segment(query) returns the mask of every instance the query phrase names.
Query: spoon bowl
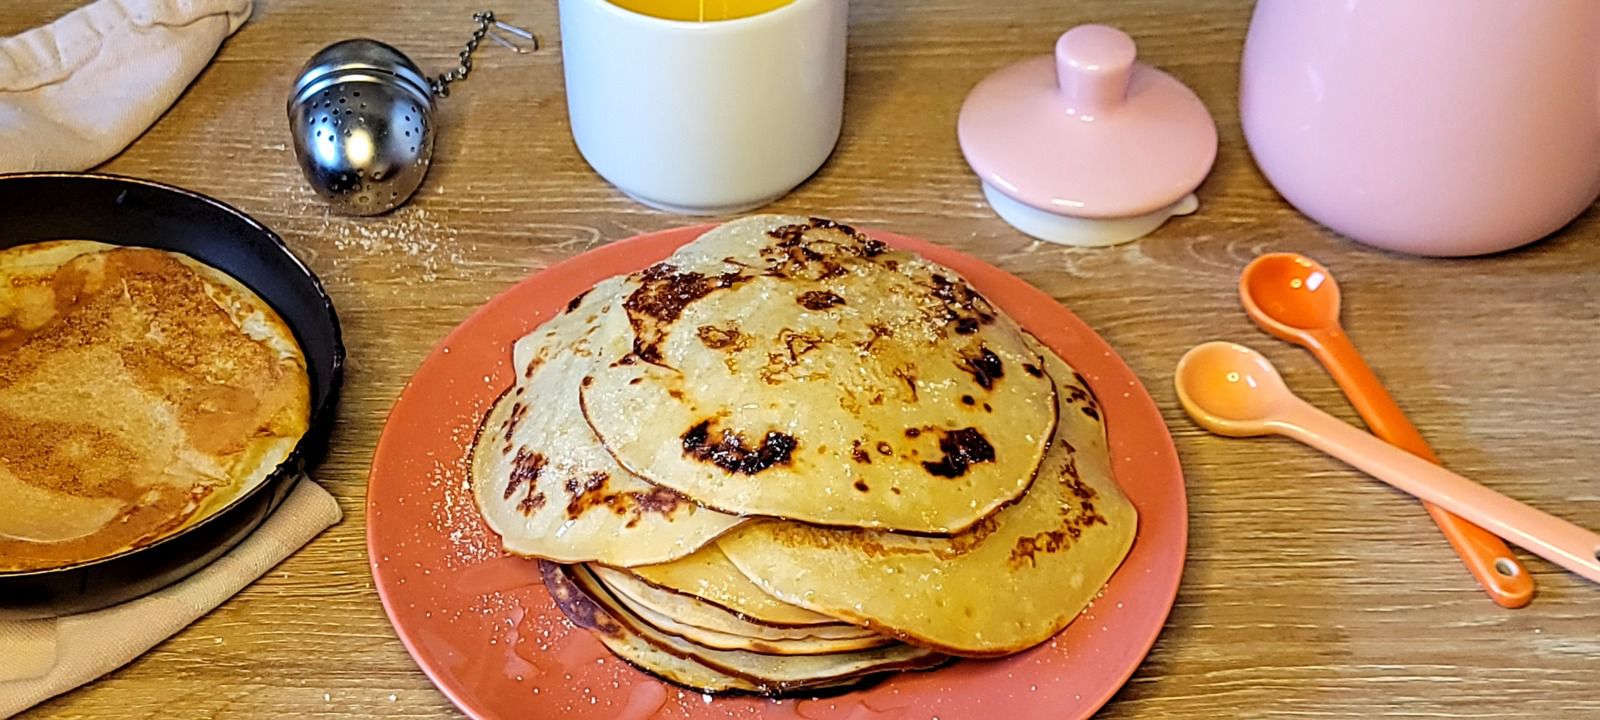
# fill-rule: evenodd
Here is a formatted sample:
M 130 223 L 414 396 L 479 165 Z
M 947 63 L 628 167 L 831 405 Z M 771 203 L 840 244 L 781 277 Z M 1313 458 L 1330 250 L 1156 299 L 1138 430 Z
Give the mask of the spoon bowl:
M 1267 423 L 1293 400 L 1293 396 L 1274 366 L 1258 352 L 1238 344 L 1216 341 L 1200 345 L 1187 352 L 1179 362 L 1175 375 L 1176 390 L 1185 409 L 1198 424 L 1215 433 L 1237 437 L 1255 436 L 1273 432 Z
M 1240 296 L 1250 316 L 1267 331 L 1281 339 L 1298 341 L 1304 334 L 1338 327 L 1342 294 L 1331 273 L 1314 260 L 1295 253 L 1272 253 L 1260 256 L 1246 266 L 1240 278 Z

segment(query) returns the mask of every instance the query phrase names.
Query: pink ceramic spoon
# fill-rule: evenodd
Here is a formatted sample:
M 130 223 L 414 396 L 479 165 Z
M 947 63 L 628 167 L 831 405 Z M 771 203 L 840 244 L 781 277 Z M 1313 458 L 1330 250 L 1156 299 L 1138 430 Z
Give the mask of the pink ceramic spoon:
M 1380 440 L 1317 409 L 1295 396 L 1269 361 L 1253 349 L 1226 342 L 1210 342 L 1191 349 L 1179 362 L 1174 380 L 1181 404 L 1196 422 L 1211 432 L 1236 438 L 1278 433 L 1323 451 L 1411 495 L 1436 504 L 1525 549 L 1590 580 L 1600 583 L 1600 535 L 1507 497 Z

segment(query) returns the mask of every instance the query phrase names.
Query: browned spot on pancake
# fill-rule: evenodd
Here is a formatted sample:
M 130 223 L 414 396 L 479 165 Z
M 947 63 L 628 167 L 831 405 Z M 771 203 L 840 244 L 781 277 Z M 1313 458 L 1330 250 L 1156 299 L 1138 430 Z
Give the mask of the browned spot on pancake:
M 819 334 L 812 332 L 801 332 L 785 329 L 780 334 L 780 339 L 788 352 L 790 364 L 797 363 L 800 357 L 822 345 L 824 341 Z
M 890 456 L 894 453 L 889 443 L 880 440 L 877 444 L 875 449 L 882 455 L 886 456 Z
M 941 312 L 936 316 L 948 325 L 952 326 L 957 334 L 968 335 L 976 333 L 981 326 L 994 321 L 996 314 L 987 301 L 966 283 L 958 281 L 953 281 L 939 274 L 934 274 L 931 278 L 931 293 L 942 303 Z
M 1067 402 L 1080 406 L 1080 411 L 1085 415 L 1097 421 L 1101 419 L 1097 400 L 1083 387 L 1064 385 L 1059 388 L 1059 392 L 1065 394 Z
M 797 297 L 797 302 L 808 310 L 819 311 L 845 304 L 844 299 L 833 292 L 822 290 L 814 290 L 803 293 Z
M 841 408 L 852 415 L 859 416 L 862 412 L 862 408 L 861 404 L 853 391 L 848 388 L 841 388 L 842 392 L 838 397 L 838 403 Z
M 907 438 L 916 438 L 921 434 L 921 430 L 918 428 L 912 427 L 907 429 L 903 432 Z
M 616 514 L 629 516 L 625 524 L 627 528 L 636 527 L 646 515 L 660 515 L 670 517 L 681 507 L 688 507 L 688 501 L 686 497 L 672 490 L 662 487 L 653 487 L 647 491 L 629 491 L 612 495 L 607 498 L 607 506 Z
M 547 463 L 546 456 L 520 447 L 513 459 L 510 475 L 503 499 L 510 500 L 519 488 L 525 487 L 524 498 L 518 504 L 518 508 L 525 516 L 530 514 L 544 503 L 542 499 L 536 503 L 533 499 L 537 492 L 537 482 Z
M 585 290 L 572 298 L 565 307 L 565 312 L 568 313 L 575 311 L 592 289 L 592 288 Z
M 764 382 L 774 385 L 779 384 L 787 379 L 802 379 L 807 377 L 807 373 L 796 374 L 795 369 L 803 356 L 824 345 L 827 339 L 815 331 L 801 332 L 786 328 L 780 331 L 777 339 L 783 346 L 785 353 L 768 353 L 767 363 L 759 372 Z
M 904 367 L 897 367 L 892 371 L 894 375 L 906 384 L 908 401 L 913 403 L 918 402 L 919 398 L 917 383 L 914 373 L 915 367 L 906 366 Z
M 697 336 L 703 345 L 710 349 L 723 350 L 738 350 L 748 346 L 748 338 L 739 330 L 735 328 L 721 328 L 711 325 L 701 325 L 697 330 Z
M 540 492 L 523 499 L 518 505 L 519 511 L 526 516 L 531 514 L 541 508 L 546 504 L 547 499 L 544 493 Z
M 634 377 L 628 381 L 628 385 L 637 385 L 641 383 L 643 379 L 642 377 Z
M 954 478 L 963 476 L 973 464 L 991 462 L 995 461 L 995 450 L 979 430 L 970 427 L 961 429 L 941 432 L 942 436 L 939 442 L 940 449 L 945 456 L 937 462 L 922 462 L 923 467 L 931 474 L 939 477 Z
M 821 229 L 837 229 L 847 235 L 854 236 L 860 236 L 856 229 L 849 225 L 843 224 L 830 219 L 812 216 L 808 220 L 809 224 L 814 227 Z
M 736 273 L 727 273 L 714 277 L 695 272 L 683 272 L 670 263 L 658 263 L 639 273 L 641 284 L 623 303 L 635 332 L 633 354 L 646 362 L 659 363 L 661 359 L 659 345 L 669 330 L 688 306 L 717 290 L 735 287 L 750 277 Z
M 1083 504 L 1076 513 L 1070 513 L 1064 508 L 1062 513 L 1064 523 L 1060 529 L 1042 532 L 1031 536 L 1018 538 L 1008 558 L 1008 564 L 1014 568 L 1019 567 L 1024 563 L 1036 568 L 1041 554 L 1053 554 L 1068 548 L 1079 539 L 1087 528 L 1096 524 L 1108 524 L 1106 519 L 1093 510 L 1092 505 Z
M 895 495 L 901 495 L 902 493 L 901 489 L 897 486 L 891 486 L 890 491 Z
M 870 352 L 879 339 L 893 336 L 892 330 L 883 324 L 873 323 L 868 325 L 868 334 L 867 338 L 857 343 L 857 347 L 863 352 Z
M 684 397 L 684 393 L 680 389 L 676 388 L 669 388 L 668 395 L 672 398 L 676 400 L 682 400 Z
M 961 398 L 961 402 L 966 405 L 970 406 L 975 404 L 975 398 L 970 395 L 963 395 Z
M 1043 371 L 1037 366 L 1031 363 L 1023 363 L 1022 366 L 1026 373 L 1033 377 L 1043 377 Z
M 1025 562 L 1030 566 L 1037 566 L 1037 554 L 1042 553 L 1049 554 L 1057 552 L 1068 546 L 1068 532 L 1060 530 L 1052 530 L 1021 538 L 1017 540 L 1008 558 L 1008 565 L 1015 567 Z
M 503 427 L 502 439 L 504 443 L 511 443 L 516 430 L 525 417 L 528 410 L 528 406 L 518 399 L 513 405 L 508 417 Z
M 1004 377 L 1004 365 L 1000 358 L 993 352 L 985 346 L 980 345 L 975 353 L 963 356 L 957 367 L 971 375 L 976 383 L 986 389 L 992 389 L 996 381 Z
M 824 280 L 841 276 L 850 272 L 850 267 L 864 262 L 888 265 L 894 260 L 877 260 L 889 249 L 884 243 L 868 238 L 849 226 L 820 218 L 812 218 L 808 222 L 780 226 L 769 230 L 767 234 L 778 241 L 761 249 L 761 254 L 768 267 L 763 274 L 773 277 Z
M 869 491 L 869 487 L 864 481 L 858 480 L 854 482 L 853 486 L 857 491 L 865 493 Z
M 853 440 L 852 445 L 851 457 L 854 461 L 861 464 L 871 464 L 871 459 L 870 454 L 863 449 L 861 440 Z
M 568 478 L 563 485 L 570 499 L 565 508 L 567 517 L 574 520 L 597 508 L 604 508 L 618 516 L 627 518 L 624 527 L 635 528 L 647 514 L 670 516 L 679 508 L 688 506 L 687 499 L 676 491 L 661 487 L 654 487 L 646 491 L 613 491 L 609 485 L 610 476 L 604 472 L 595 472 L 585 476 Z
M 1025 564 L 1037 566 L 1039 554 L 1055 553 L 1068 548 L 1081 537 L 1082 533 L 1093 525 L 1109 525 L 1108 519 L 1099 513 L 1092 502 L 1096 495 L 1093 489 L 1082 482 L 1074 460 L 1070 457 L 1062 469 L 1060 481 L 1067 492 L 1076 499 L 1077 503 L 1061 503 L 1058 512 L 1062 523 L 1058 529 L 1043 532 L 1017 540 L 1008 558 L 1008 564 L 1015 569 Z M 1068 444 L 1067 450 L 1071 453 L 1076 451 Z
M 593 472 L 586 476 L 570 478 L 563 484 L 570 498 L 565 511 L 569 518 L 577 518 L 587 510 L 604 502 L 609 475 L 604 472 Z
M 650 490 L 645 492 L 635 492 L 629 493 L 637 507 L 643 512 L 670 515 L 678 508 L 687 503 L 687 498 L 679 493 L 663 487 L 654 487 Z
M 802 245 L 805 233 L 813 227 L 806 224 L 787 224 L 768 230 L 767 234 L 771 237 L 780 241 L 776 247 L 783 250 L 797 249 L 806 255 L 806 259 L 815 260 L 822 258 L 820 253 Z
M 770 431 L 763 437 L 759 446 L 753 448 L 748 446 L 742 434 L 724 428 L 717 439 L 713 440 L 710 420 L 704 420 L 685 431 L 681 437 L 684 453 L 697 461 L 710 463 L 730 473 L 746 475 L 754 475 L 776 465 L 788 465 L 798 442 L 794 437 L 778 431 Z

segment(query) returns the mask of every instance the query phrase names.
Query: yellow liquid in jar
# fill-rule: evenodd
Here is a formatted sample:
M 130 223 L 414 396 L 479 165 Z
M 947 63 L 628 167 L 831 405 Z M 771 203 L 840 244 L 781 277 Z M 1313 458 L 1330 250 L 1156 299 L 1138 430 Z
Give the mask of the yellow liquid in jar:
M 794 0 L 609 0 L 612 4 L 640 14 L 676 21 L 705 22 L 736 19 L 753 16 L 769 12 L 791 3 Z

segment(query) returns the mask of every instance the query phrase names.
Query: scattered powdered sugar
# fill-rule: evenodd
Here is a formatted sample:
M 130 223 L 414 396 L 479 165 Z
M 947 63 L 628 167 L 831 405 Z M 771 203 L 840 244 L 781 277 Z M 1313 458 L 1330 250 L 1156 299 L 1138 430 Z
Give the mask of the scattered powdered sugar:
M 325 213 L 318 237 L 338 251 L 333 261 L 335 271 L 341 271 L 344 263 L 377 259 L 411 266 L 415 272 L 412 279 L 424 282 L 436 281 L 442 272 L 457 272 L 468 265 L 477 248 L 458 239 L 458 230 L 442 222 L 422 204 L 407 204 L 386 215 L 370 217 L 348 217 Z

